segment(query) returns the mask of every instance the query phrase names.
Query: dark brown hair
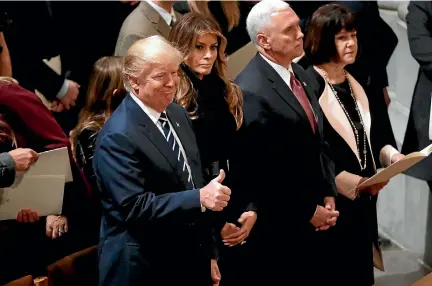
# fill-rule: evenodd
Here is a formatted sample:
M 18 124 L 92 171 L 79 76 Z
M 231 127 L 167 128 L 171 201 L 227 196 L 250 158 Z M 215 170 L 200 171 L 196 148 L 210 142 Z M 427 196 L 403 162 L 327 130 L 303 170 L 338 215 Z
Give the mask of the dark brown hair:
M 305 40 L 304 49 L 307 56 L 313 65 L 318 65 L 332 61 L 338 61 L 338 55 L 335 43 L 335 36 L 344 29 L 347 31 L 352 31 L 356 30 L 356 23 L 354 15 L 346 8 L 338 4 L 328 4 L 322 6 L 315 11 L 312 16 L 308 26 Z
M 238 25 L 240 21 L 240 11 L 238 1 L 219 1 L 222 8 L 224 14 L 228 23 L 228 31 L 231 31 L 234 27 Z M 218 23 L 216 19 L 209 9 L 209 5 L 208 0 L 202 1 L 192 0 L 188 0 L 188 4 L 191 10 L 191 11 L 200 13 Z
M 213 67 L 213 71 L 220 77 L 225 84 L 226 93 L 225 98 L 229 106 L 229 110 L 236 120 L 237 130 L 242 125 L 243 119 L 243 97 L 239 87 L 233 83 L 226 77 L 227 61 L 225 54 L 226 43 L 226 39 L 222 34 L 218 26 L 213 20 L 195 12 L 190 12 L 181 17 L 175 24 L 170 33 L 168 39 L 185 57 L 185 60 L 189 56 L 191 49 L 195 44 L 197 39 L 204 34 L 212 34 L 217 37 L 219 46 L 218 51 L 218 55 Z M 197 109 L 196 94 L 191 82 L 186 74 L 180 72 L 180 78 L 179 89 L 177 93 L 176 100 L 182 106 L 189 111 L 192 118 L 194 117 Z
M 126 94 L 126 89 L 125 91 L 122 74 L 123 62 L 123 58 L 115 56 L 101 57 L 94 65 L 90 79 L 87 94 L 87 101 L 85 106 L 80 113 L 78 124 L 73 131 L 71 135 L 71 143 L 74 157 L 78 140 L 78 137 L 82 131 L 86 129 L 94 131 L 101 129 L 104 124 L 118 105 L 119 105 Z

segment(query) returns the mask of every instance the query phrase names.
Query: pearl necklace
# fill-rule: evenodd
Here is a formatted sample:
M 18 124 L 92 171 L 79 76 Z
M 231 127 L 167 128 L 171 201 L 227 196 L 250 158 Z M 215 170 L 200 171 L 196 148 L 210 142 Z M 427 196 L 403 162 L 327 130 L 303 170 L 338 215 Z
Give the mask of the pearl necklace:
M 366 138 L 367 138 L 365 126 L 356 100 L 354 96 L 353 91 L 345 70 L 343 70 L 345 78 L 348 82 L 349 87 L 351 96 L 353 99 L 355 104 L 355 108 L 359 116 L 361 125 L 363 129 L 363 142 L 364 146 L 363 151 L 363 165 L 360 161 L 360 166 L 362 171 L 366 169 L 367 163 L 367 151 Z M 324 74 L 325 79 L 327 83 L 330 87 L 346 116 L 355 133 L 357 149 L 360 160 L 361 161 L 361 153 L 359 143 L 359 136 L 358 131 L 355 125 L 337 94 L 337 92 L 329 81 L 327 73 L 321 68 L 319 68 Z

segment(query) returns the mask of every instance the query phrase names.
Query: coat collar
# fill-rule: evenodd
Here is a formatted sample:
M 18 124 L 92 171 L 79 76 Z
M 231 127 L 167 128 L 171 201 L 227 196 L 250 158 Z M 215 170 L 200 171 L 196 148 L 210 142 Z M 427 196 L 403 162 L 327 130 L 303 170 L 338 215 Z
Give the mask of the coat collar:
M 284 81 L 279 74 L 275 71 L 273 67 L 264 60 L 261 55 L 257 54 L 255 57 L 255 60 L 263 73 L 267 76 L 268 80 L 272 83 L 272 86 L 275 91 L 290 107 L 296 111 L 296 113 L 304 119 L 303 122 L 308 125 L 312 132 L 312 130 L 307 115 L 303 108 L 291 90 Z M 315 119 L 318 124 L 318 130 L 321 134 L 322 130 L 322 123 L 320 123 L 320 110 L 318 104 L 313 96 L 313 92 L 310 88 L 307 83 L 308 79 L 305 74 L 301 72 L 301 67 L 294 63 L 292 63 L 293 72 L 297 79 L 301 82 L 307 96 L 311 105 L 315 115 Z
M 176 156 L 169 146 L 164 136 L 153 121 L 135 101 L 129 94 L 125 99 L 124 102 L 127 111 L 137 124 L 142 131 L 142 134 L 146 136 L 166 159 L 180 179 L 181 179 L 186 186 L 188 185 L 187 180 L 188 178 L 182 170 L 182 166 L 179 166 Z M 177 120 L 178 116 L 170 104 L 166 110 L 167 117 L 169 118 L 170 122 L 182 144 L 183 150 L 185 151 L 188 161 L 194 159 L 195 155 L 189 146 L 192 146 L 188 137 L 184 131 L 183 126 L 181 126 Z M 192 176 L 194 176 L 194 171 L 191 166 Z
M 324 79 L 325 85 L 324 90 L 319 99 L 319 105 L 321 106 L 322 110 L 328 121 L 333 128 L 344 140 L 349 146 L 352 151 L 356 156 L 360 164 L 360 159 L 358 154 L 355 136 L 349 121 L 331 89 L 325 80 L 324 72 L 314 66 L 315 71 Z M 370 140 L 371 118 L 368 100 L 364 90 L 358 82 L 347 72 L 347 77 L 351 85 L 353 92 L 355 98 L 360 111 L 360 114 L 364 123 L 369 145 L 370 147 Z
M 148 1 L 141 1 L 139 5 L 139 7 L 141 11 L 150 21 L 154 26 L 157 31 L 163 36 L 167 38 L 169 34 L 171 28 L 170 27 L 161 16 L 151 5 L 146 2 Z M 176 13 L 175 12 L 175 16 L 177 20 L 182 16 Z

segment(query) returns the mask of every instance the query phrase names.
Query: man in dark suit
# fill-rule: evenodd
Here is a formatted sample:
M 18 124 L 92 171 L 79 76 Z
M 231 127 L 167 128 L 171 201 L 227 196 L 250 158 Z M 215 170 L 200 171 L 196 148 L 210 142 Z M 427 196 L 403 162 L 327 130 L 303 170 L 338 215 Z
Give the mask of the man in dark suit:
M 178 284 L 192 286 L 212 285 L 220 276 L 212 248 L 212 227 L 206 217 L 211 210 L 220 211 L 226 206 L 230 197 L 230 189 L 221 184 L 224 178 L 224 172 L 204 187 L 198 150 L 188 114 L 181 106 L 172 103 L 179 80 L 177 72 L 182 59 L 181 54 L 160 36 L 152 36 L 137 42 L 129 49 L 124 66 L 124 75 L 128 80 L 126 84 L 130 92 L 105 125 L 99 136 L 94 158 L 94 166 L 102 204 L 102 220 L 99 250 L 99 285 L 152 285 L 169 286 Z
M 407 23 L 408 38 L 410 47 L 411 54 L 420 66 L 417 80 L 412 100 L 410 114 L 402 150 L 406 154 L 420 150 L 432 143 L 431 108 L 432 78 L 432 54 L 431 50 L 432 38 L 432 2 L 428 1 L 410 1 L 408 6 Z M 429 158 L 409 171 L 408 174 L 423 180 L 427 180 L 432 191 L 432 179 L 431 172 L 432 162 Z
M 325 230 L 336 223 L 338 213 L 335 209 L 334 196 L 336 191 L 331 163 L 324 153 L 326 147 L 323 137 L 323 117 L 308 77 L 302 68 L 291 61 L 303 53 L 303 35 L 298 26 L 299 20 L 294 11 L 284 1 L 261 1 L 252 8 L 247 20 L 247 29 L 252 40 L 259 52 L 239 75 L 236 80 L 244 95 L 244 122 L 239 135 L 240 145 L 233 171 L 233 189 L 254 197 L 258 219 L 245 245 L 254 248 L 257 254 L 255 263 L 257 267 L 250 285 L 261 285 L 262 278 L 270 285 L 276 285 L 280 280 L 298 282 L 294 284 L 309 285 L 311 276 L 319 277 L 319 266 L 313 267 L 321 260 L 320 256 L 331 255 L 317 238 L 318 230 Z M 311 267 L 314 271 L 316 275 L 310 275 Z

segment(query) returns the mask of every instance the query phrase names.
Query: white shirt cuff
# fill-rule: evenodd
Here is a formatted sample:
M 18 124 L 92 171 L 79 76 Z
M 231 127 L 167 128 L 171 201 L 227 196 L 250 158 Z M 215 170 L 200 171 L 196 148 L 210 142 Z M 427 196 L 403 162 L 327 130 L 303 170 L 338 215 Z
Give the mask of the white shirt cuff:
M 399 151 L 390 145 L 387 145 L 383 147 L 380 152 L 380 162 L 383 167 L 387 167 L 387 166 L 391 165 L 391 160 L 394 155 L 399 153 Z
M 68 81 L 65 79 L 61 88 L 57 94 L 56 97 L 59 99 L 63 98 L 66 94 L 68 90 L 69 86 Z

